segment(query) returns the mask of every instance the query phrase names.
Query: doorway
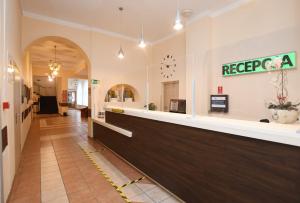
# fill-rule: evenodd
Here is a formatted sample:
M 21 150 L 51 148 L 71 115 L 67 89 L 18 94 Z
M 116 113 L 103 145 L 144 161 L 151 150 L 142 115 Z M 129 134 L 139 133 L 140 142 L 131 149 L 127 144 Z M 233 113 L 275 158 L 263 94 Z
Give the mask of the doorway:
M 170 107 L 170 103 L 171 99 L 179 99 L 179 81 L 172 81 L 170 82 L 164 82 L 163 85 L 163 111 L 168 112 L 169 112 Z
M 74 90 L 68 90 L 68 104 L 69 108 L 76 108 L 76 102 L 77 104 L 76 97 L 77 99 L 76 92 L 75 90 Z
M 14 90 L 14 129 L 15 149 L 15 170 L 17 171 L 19 165 L 21 153 L 21 77 L 19 72 L 17 68 L 15 68 L 14 75 L 14 84 L 13 82 Z

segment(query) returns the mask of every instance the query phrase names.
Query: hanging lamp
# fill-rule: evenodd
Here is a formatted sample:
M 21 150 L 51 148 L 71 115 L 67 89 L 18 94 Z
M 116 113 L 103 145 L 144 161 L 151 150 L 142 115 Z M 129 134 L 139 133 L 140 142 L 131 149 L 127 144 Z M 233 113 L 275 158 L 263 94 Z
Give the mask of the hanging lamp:
M 144 29 L 142 24 L 141 35 L 139 43 L 139 47 L 141 48 L 145 48 L 146 46 L 146 44 L 144 38 Z
M 182 29 L 183 27 L 183 26 L 180 14 L 179 4 L 179 0 L 177 0 L 177 7 L 176 16 L 175 23 L 173 27 L 174 29 L 178 31 Z
M 120 39 L 120 48 L 117 55 L 119 59 L 123 59 L 125 56 L 122 46 L 121 41 Z M 117 8 L 119 9 L 120 13 L 120 34 L 122 31 L 122 15 L 124 8 L 122 7 Z
M 48 79 L 49 81 L 53 81 L 53 79 L 57 76 L 59 71 L 61 67 L 62 66 L 58 63 L 57 63 L 56 59 L 57 61 L 56 57 L 57 53 L 55 52 L 57 52 L 56 48 L 57 48 L 55 44 L 54 49 L 54 63 L 51 59 L 48 65 L 50 70 L 50 74 L 48 75 Z

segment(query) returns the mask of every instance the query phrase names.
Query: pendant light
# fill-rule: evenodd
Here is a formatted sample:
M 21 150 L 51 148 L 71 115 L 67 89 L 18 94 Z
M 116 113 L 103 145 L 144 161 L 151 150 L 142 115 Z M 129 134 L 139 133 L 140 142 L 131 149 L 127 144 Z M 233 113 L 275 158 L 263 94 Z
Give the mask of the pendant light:
M 174 29 L 178 31 L 182 29 L 183 27 L 183 25 L 181 19 L 179 5 L 179 0 L 177 0 L 177 7 L 176 16 L 175 23 L 173 27 Z
M 146 44 L 144 38 L 144 31 L 143 26 L 142 24 L 141 35 L 139 43 L 139 47 L 141 48 L 145 48 L 146 46 Z
M 118 52 L 118 55 L 117 55 L 119 59 L 123 59 L 125 56 L 122 46 L 121 41 L 120 39 L 120 48 Z M 123 7 L 119 7 L 120 15 L 120 34 L 122 31 L 122 15 L 124 8 Z
M 53 77 L 49 75 L 48 76 L 48 81 L 51 82 L 53 81 Z
M 125 57 L 124 52 L 122 48 L 122 46 L 120 46 L 120 48 L 118 52 L 118 57 L 119 59 L 123 59 Z
M 56 54 L 57 56 L 56 50 L 57 48 L 55 44 L 54 49 L 54 61 L 50 60 L 49 64 L 48 65 L 48 66 L 50 70 L 50 74 L 48 74 L 48 79 L 51 83 L 53 80 L 58 74 L 61 67 L 61 66 L 57 61 Z

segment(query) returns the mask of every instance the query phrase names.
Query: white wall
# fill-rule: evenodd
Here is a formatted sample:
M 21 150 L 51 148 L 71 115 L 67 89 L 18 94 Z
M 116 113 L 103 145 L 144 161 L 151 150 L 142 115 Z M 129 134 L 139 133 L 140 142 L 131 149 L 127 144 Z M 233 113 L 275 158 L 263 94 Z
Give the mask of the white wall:
M 195 92 L 196 104 L 196 110 L 197 114 L 207 114 L 209 105 L 208 101 L 210 89 L 209 84 L 211 73 L 211 54 L 210 50 L 211 44 L 211 37 L 212 33 L 211 28 L 211 24 L 212 18 L 206 17 L 189 25 L 186 29 L 186 50 L 187 62 L 186 82 L 187 108 L 187 112 L 191 114 L 192 96 L 192 81 L 195 80 L 196 88 Z
M 5 35 L 5 31 L 4 27 L 5 23 L 4 6 L 4 1 L 0 1 L 0 77 L 0 92 L 2 92 L 3 86 L 2 78 L 3 74 L 3 69 L 5 62 L 5 45 L 4 47 L 5 41 L 4 37 Z M 2 161 L 3 157 L 1 154 L 0 159 L 0 201 L 2 202 L 4 201 L 3 188 L 3 171 L 2 169 L 3 165 Z M 2 122 L 3 116 L 1 111 L 0 116 L 0 125 L 2 129 Z M 0 102 L 2 102 L 2 93 L 0 96 Z M 2 139 L 0 139 L 0 146 L 2 146 Z M 0 131 L 0 134 L 2 137 L 1 133 Z
M 150 67 L 150 99 L 156 103 L 160 103 L 162 79 L 158 75 L 158 64 L 163 56 L 170 51 L 177 57 L 186 62 L 186 77 L 184 71 L 178 75 L 180 82 L 185 80 L 185 88 L 180 86 L 180 97 L 187 97 L 187 111 L 191 112 L 191 88 L 192 80 L 196 79 L 196 109 L 198 114 L 207 115 L 209 110 L 209 95 L 216 93 L 216 87 L 222 85 L 225 93 L 230 95 L 230 113 L 225 115 L 217 114 L 214 115 L 255 120 L 269 115 L 264 103 L 274 98 L 275 91 L 269 82 L 271 75 L 263 73 L 224 78 L 221 75 L 221 65 L 225 63 L 275 54 L 293 50 L 299 52 L 299 23 L 300 15 L 297 11 L 300 1 L 296 0 L 277 1 L 271 0 L 250 0 L 246 4 L 234 9 L 221 12 L 216 16 L 203 17 L 187 25 L 184 35 L 175 35 L 174 37 L 156 44 L 145 51 L 141 51 L 134 42 L 120 39 L 92 31 L 75 28 L 34 19 L 27 17 L 23 17 L 23 49 L 36 39 L 47 36 L 59 36 L 67 38 L 81 47 L 88 56 L 91 63 L 90 78 L 100 80 L 100 87 L 93 87 L 93 101 L 92 108 L 97 111 L 102 108 L 106 91 L 116 83 L 126 83 L 136 88 L 139 93 L 140 98 L 134 107 L 142 108 L 145 103 L 146 71 L 146 65 Z M 296 88 L 299 80 L 299 69 L 289 72 L 289 87 L 290 99 L 294 101 L 300 98 L 299 92 Z M 121 61 L 115 57 L 121 40 L 127 57 Z M 251 106 L 251 112 L 244 111 Z M 186 51 L 186 58 L 182 57 Z
M 1 15 L 5 16 L 4 23 L 4 31 L 1 31 L 1 48 L 3 52 L 1 56 L 1 75 L 0 79 L 1 87 L 1 102 L 6 101 L 10 103 L 10 108 L 7 110 L 1 110 L 1 117 L 2 119 L 1 128 L 8 126 L 8 145 L 2 155 L 3 159 L 3 171 L 4 193 L 4 200 L 6 200 L 9 194 L 12 185 L 15 172 L 15 156 L 14 123 L 14 115 L 15 113 L 13 107 L 14 105 L 13 100 L 14 102 L 13 94 L 14 92 L 13 87 L 13 83 L 8 82 L 7 75 L 7 66 L 8 62 L 7 57 L 9 55 L 13 58 L 16 63 L 18 67 L 22 77 L 25 78 L 25 84 L 30 85 L 30 77 L 25 76 L 31 72 L 28 65 L 23 66 L 23 60 L 21 52 L 21 8 L 19 0 L 5 0 L 0 2 L 5 5 L 4 11 L 3 13 L 1 9 Z M 21 139 L 22 145 L 25 141 L 26 135 L 31 121 L 27 121 L 21 125 Z M 21 108 L 25 108 L 23 105 Z
M 162 97 L 163 96 L 162 87 L 163 82 L 175 81 L 179 81 L 179 99 L 186 99 L 186 39 L 185 34 L 186 33 L 182 32 L 177 34 L 173 37 L 169 39 L 163 41 L 152 46 L 152 53 L 151 62 L 149 70 L 149 102 L 154 102 L 157 106 L 159 110 L 163 110 Z M 176 62 L 176 71 L 171 78 L 163 78 L 161 74 L 161 70 L 160 69 L 162 60 L 167 55 L 171 55 L 175 58 Z
M 296 0 L 279 1 L 269 0 L 252 0 L 247 4 L 216 17 L 210 18 L 203 18 L 187 27 L 187 55 L 196 57 L 189 58 L 187 63 L 191 65 L 186 76 L 192 78 L 195 72 L 204 71 L 200 74 L 196 73 L 197 87 L 197 114 L 208 114 L 209 99 L 208 94 L 216 94 L 217 90 L 217 86 L 222 85 L 224 89 L 224 93 L 230 95 L 230 113 L 225 115 L 215 114 L 213 115 L 244 119 L 257 120 L 271 116 L 265 106 L 265 102 L 274 99 L 276 94 L 274 88 L 269 82 L 274 75 L 266 73 L 244 75 L 224 78 L 221 74 L 222 64 L 231 62 L 272 55 L 290 51 L 300 52 L 300 19 L 298 9 L 300 6 L 300 1 Z M 300 92 L 296 89 L 300 84 L 300 68 L 288 72 L 288 87 L 290 100 L 295 102 L 300 100 Z M 297 60 L 299 61 L 299 54 L 297 54 Z M 191 97 L 188 93 L 188 98 L 190 101 Z M 190 89 L 187 84 L 187 92 Z
M 14 126 L 13 91 L 13 85 L 7 81 L 4 75 L 7 75 L 7 68 L 6 64 L 8 63 L 7 58 L 7 54 L 11 55 L 11 56 L 20 68 L 22 64 L 22 61 L 20 51 L 21 37 L 20 36 L 20 23 L 19 19 L 20 15 L 20 6 L 18 1 L 14 0 L 10 1 L 6 0 L 5 17 L 5 51 L 6 55 L 3 68 L 2 83 L 2 101 L 8 101 L 10 104 L 10 109 L 3 111 L 1 107 L 2 117 L 2 128 L 7 126 L 8 132 L 8 145 L 3 153 L 3 171 L 4 193 L 4 199 L 6 200 L 8 196 L 10 189 L 12 185 L 13 179 L 15 172 L 15 165 Z
M 187 97 L 188 112 L 190 112 L 191 102 L 191 81 L 195 78 L 197 89 L 196 94 L 197 114 L 208 115 L 209 99 L 209 94 L 216 93 L 216 87 L 220 85 L 224 86 L 224 93 L 230 95 L 230 113 L 224 116 L 255 120 L 268 116 L 268 112 L 263 103 L 274 98 L 275 92 L 269 81 L 271 74 L 256 74 L 225 78 L 221 77 L 221 64 L 230 62 L 270 55 L 292 50 L 300 52 L 300 14 L 299 10 L 300 0 L 253 0 L 248 4 L 215 17 L 204 17 L 188 25 L 184 34 L 177 35 L 173 38 L 159 43 L 143 51 L 138 48 L 135 42 L 104 35 L 94 31 L 75 28 L 25 17 L 22 18 L 22 48 L 21 44 L 21 12 L 19 0 L 3 0 L 6 4 L 6 26 L 5 39 L 1 41 L 1 47 L 4 51 L 4 55 L 8 53 L 12 56 L 20 68 L 26 84 L 31 85 L 32 81 L 31 74 L 32 70 L 29 58 L 25 53 L 25 60 L 21 57 L 23 52 L 28 45 L 37 39 L 48 36 L 61 36 L 74 42 L 86 53 L 90 61 L 89 79 L 98 79 L 100 83 L 99 87 L 92 88 L 93 101 L 91 105 L 96 112 L 102 108 L 106 92 L 111 86 L 121 83 L 128 84 L 136 88 L 140 96 L 134 107 L 141 108 L 145 105 L 146 66 L 150 66 L 151 84 L 150 95 L 152 100 L 159 103 L 161 90 L 158 86 L 163 80 L 157 76 L 158 65 L 164 55 L 168 53 L 174 54 L 182 67 L 174 79 L 180 80 L 180 98 Z M 4 169 L 4 194 L 7 199 L 14 175 L 14 163 L 13 108 L 1 112 L 2 127 L 8 125 L 9 137 L 9 145 L 3 154 Z M 297 88 L 300 84 L 300 68 L 289 72 L 289 86 L 290 100 L 295 101 L 300 99 L 300 92 Z M 1 77 L 1 101 L 9 101 L 12 107 L 13 97 L 13 86 L 5 81 L 5 77 Z M 121 40 L 125 53 L 125 59 L 121 61 L 115 56 Z M 24 143 L 31 122 L 27 121 L 22 126 L 22 143 Z M 1 57 L 1 76 L 6 75 L 6 56 Z M 60 88 L 67 89 L 67 81 L 61 81 Z M 300 59 L 298 54 L 296 59 Z M 186 76 L 184 71 L 186 67 Z
M 141 51 L 135 42 L 129 41 L 95 32 L 57 24 L 27 17 L 23 17 L 23 49 L 25 49 L 34 41 L 40 38 L 48 36 L 60 36 L 72 41 L 80 47 L 88 56 L 91 63 L 89 79 L 95 79 L 100 80 L 100 86 L 92 89 L 92 107 L 93 111 L 97 111 L 101 110 L 104 104 L 104 100 L 107 90 L 116 84 L 125 83 L 130 85 L 136 88 L 139 94 L 139 99 L 134 105 L 134 107 L 141 108 L 144 106 L 145 100 L 144 96 L 146 75 L 146 62 L 148 54 L 147 51 Z M 125 57 L 123 60 L 119 60 L 116 56 L 121 41 L 125 53 Z
M 34 91 L 42 96 L 56 96 L 56 86 L 50 87 L 40 87 L 37 85 L 33 85 L 33 87 Z
M 110 37 L 93 33 L 92 40 L 94 45 L 92 50 L 91 61 L 92 65 L 91 72 L 92 79 L 100 80 L 100 84 L 99 87 L 93 90 L 93 98 L 96 103 L 92 104 L 92 109 L 98 110 L 102 110 L 101 108 L 104 104 L 105 95 L 110 88 L 117 84 L 128 84 L 132 86 L 137 90 L 138 94 L 136 102 L 131 107 L 139 108 L 143 108 L 145 101 L 145 92 L 146 70 L 146 61 L 148 56 L 148 52 L 142 50 L 138 47 L 136 42 L 122 40 L 122 45 L 125 53 L 125 57 L 122 61 L 116 56 L 119 46 L 120 40 Z M 122 106 L 123 104 L 117 104 Z

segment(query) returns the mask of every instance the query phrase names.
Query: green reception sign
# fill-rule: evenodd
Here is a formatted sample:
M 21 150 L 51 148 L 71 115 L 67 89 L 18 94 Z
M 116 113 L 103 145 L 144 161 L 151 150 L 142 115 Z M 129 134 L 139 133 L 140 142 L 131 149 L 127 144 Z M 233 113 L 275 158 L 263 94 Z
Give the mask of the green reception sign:
M 266 64 L 276 58 L 281 58 L 282 60 L 282 68 L 285 69 L 292 69 L 296 68 L 296 52 L 288 52 L 290 53 L 286 53 L 272 56 L 259 58 L 255 59 L 242 61 L 222 65 L 222 72 L 223 76 L 230 76 L 246 74 L 255 73 L 265 72 L 269 71 L 266 68 Z

